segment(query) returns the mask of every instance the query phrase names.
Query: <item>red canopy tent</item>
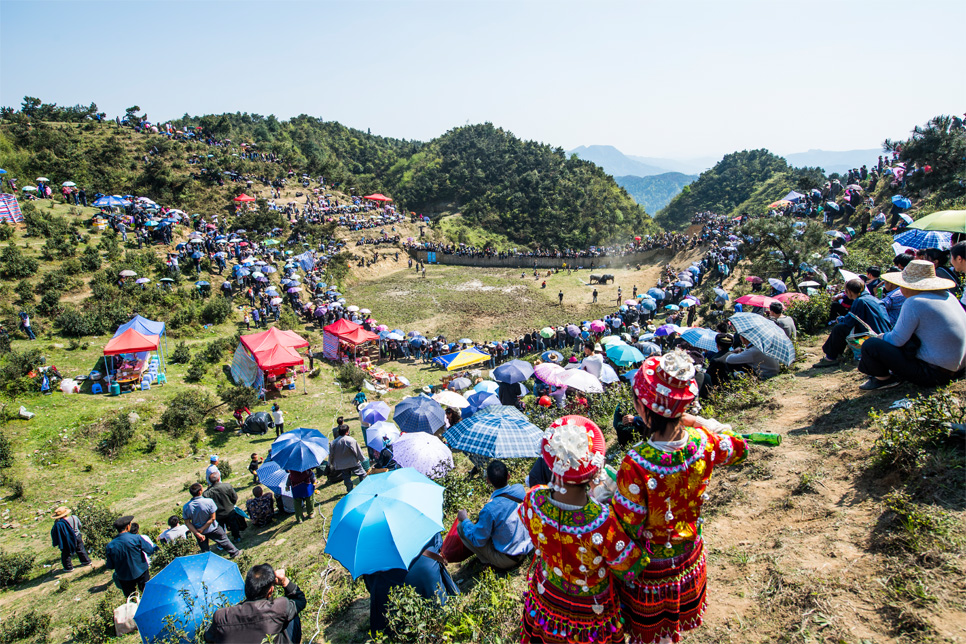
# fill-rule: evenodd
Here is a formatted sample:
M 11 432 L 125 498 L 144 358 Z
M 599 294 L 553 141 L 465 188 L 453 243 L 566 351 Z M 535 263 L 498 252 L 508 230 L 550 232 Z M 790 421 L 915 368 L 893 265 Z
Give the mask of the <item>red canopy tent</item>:
M 238 202 L 252 202 L 256 201 L 256 198 L 248 195 L 243 192 L 240 196 L 235 197 L 233 201 Z
M 268 374 L 270 383 L 275 383 L 277 387 L 283 383 L 276 383 L 275 377 L 285 373 L 288 368 L 303 364 L 304 358 L 294 349 L 308 346 L 309 342 L 294 332 L 272 327 L 262 332 L 241 336 L 239 346 L 236 350 L 231 369 L 235 382 L 255 387 L 262 387 L 264 382 L 264 374 Z
M 309 345 L 308 341 L 303 338 L 293 331 L 285 330 L 281 330 L 275 327 L 271 327 L 264 331 L 253 334 L 241 336 L 241 343 L 253 353 L 256 357 L 261 351 L 266 351 L 276 346 L 295 348 L 305 347 Z
M 373 193 L 375 194 L 364 196 L 364 199 L 372 200 L 376 201 L 389 202 L 394 200 L 380 193 Z
M 378 340 L 379 338 L 378 334 L 373 333 L 362 328 L 360 328 L 339 337 L 340 339 L 354 345 L 359 345 L 369 341 Z
M 344 335 L 352 331 L 362 328 L 361 326 L 346 319 L 342 318 L 331 324 L 323 328 L 324 332 L 339 336 Z
M 341 319 L 323 328 L 323 355 L 327 358 L 338 359 L 339 342 L 346 342 L 354 348 L 373 340 L 378 340 L 379 336 L 366 330 L 359 325 L 345 319 Z
M 103 355 L 112 355 L 147 352 L 158 349 L 160 339 L 158 335 L 145 335 L 131 328 L 110 340 L 105 347 L 103 351 Z

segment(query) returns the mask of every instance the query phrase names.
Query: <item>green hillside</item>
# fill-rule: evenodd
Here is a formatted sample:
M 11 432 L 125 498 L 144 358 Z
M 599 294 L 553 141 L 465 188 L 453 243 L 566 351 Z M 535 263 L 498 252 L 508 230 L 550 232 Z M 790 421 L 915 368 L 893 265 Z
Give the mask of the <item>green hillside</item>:
M 391 171 L 389 181 L 395 188 L 395 194 L 408 208 L 431 213 L 459 209 L 465 221 L 490 231 L 499 230 L 515 243 L 576 248 L 655 230 L 652 219 L 600 167 L 573 156 L 567 157 L 562 149 L 516 138 L 511 134 L 488 123 L 457 128 L 430 142 L 409 159 L 401 161 Z
M 648 212 L 657 212 L 666 206 L 684 187 L 697 179 L 697 175 L 689 175 L 677 172 L 669 172 L 661 174 L 641 177 L 631 175 L 614 177 L 616 183 L 625 189 L 632 198 Z
M 708 210 L 722 214 L 759 210 L 789 190 L 807 191 L 822 184 L 826 178 L 819 168 L 792 168 L 785 160 L 764 149 L 737 152 L 727 155 L 712 168 L 701 174 L 698 179 L 683 189 L 656 217 L 658 223 L 669 229 L 679 229 L 687 226 L 694 214 Z

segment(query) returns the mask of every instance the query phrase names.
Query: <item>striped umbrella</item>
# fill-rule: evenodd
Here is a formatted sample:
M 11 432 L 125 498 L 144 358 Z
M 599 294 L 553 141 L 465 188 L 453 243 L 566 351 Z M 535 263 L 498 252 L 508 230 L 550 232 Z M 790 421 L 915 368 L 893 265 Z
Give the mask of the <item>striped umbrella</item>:
M 950 248 L 952 244 L 952 233 L 939 231 L 910 229 L 894 237 L 894 242 L 898 243 L 904 246 L 916 249 L 936 248 L 942 250 Z
M 437 402 L 426 396 L 421 395 L 406 398 L 396 405 L 393 418 L 403 433 L 423 433 L 432 434 L 437 430 L 445 425 L 445 414 L 442 408 Z
M 531 458 L 538 455 L 543 433 L 538 427 L 534 425 L 515 407 L 494 405 L 485 408 L 447 430 L 445 437 L 448 444 L 454 449 L 491 458 Z
M 719 350 L 715 341 L 717 333 L 711 329 L 699 328 L 688 328 L 681 336 L 688 343 L 697 348 L 712 351 Z

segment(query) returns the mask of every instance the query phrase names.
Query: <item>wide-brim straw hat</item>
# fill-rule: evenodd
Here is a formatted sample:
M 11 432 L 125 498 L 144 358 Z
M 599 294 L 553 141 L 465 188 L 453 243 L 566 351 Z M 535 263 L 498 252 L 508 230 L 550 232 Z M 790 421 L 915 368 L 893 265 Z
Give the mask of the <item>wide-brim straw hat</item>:
M 56 508 L 52 516 L 53 519 L 55 520 L 68 517 L 71 513 L 70 509 L 64 506 Z
M 883 275 L 882 279 L 890 283 L 913 290 L 930 291 L 947 290 L 956 286 L 954 281 L 936 276 L 934 263 L 924 260 L 911 260 L 902 272 L 893 272 Z

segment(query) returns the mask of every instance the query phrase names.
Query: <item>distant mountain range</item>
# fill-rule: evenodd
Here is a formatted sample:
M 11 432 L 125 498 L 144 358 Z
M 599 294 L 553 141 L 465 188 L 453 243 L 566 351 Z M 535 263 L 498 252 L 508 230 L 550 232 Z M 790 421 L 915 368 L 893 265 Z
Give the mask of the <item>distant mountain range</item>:
M 613 177 L 617 184 L 624 188 L 637 203 L 643 206 L 648 213 L 655 213 L 662 209 L 687 185 L 698 179 L 698 175 L 690 175 L 677 172 L 671 172 L 643 177 L 631 175 Z
M 616 148 L 608 145 L 579 146 L 567 154 L 577 154 L 579 158 L 595 163 L 614 177 L 631 175 L 641 177 L 674 172 L 696 175 L 712 167 L 719 159 L 715 157 L 703 157 L 687 159 L 675 159 L 626 155 Z M 837 172 L 841 174 L 864 165 L 871 166 L 883 152 L 877 148 L 840 151 L 829 151 L 814 149 L 804 152 L 782 155 L 792 167 L 822 167 L 828 175 Z

